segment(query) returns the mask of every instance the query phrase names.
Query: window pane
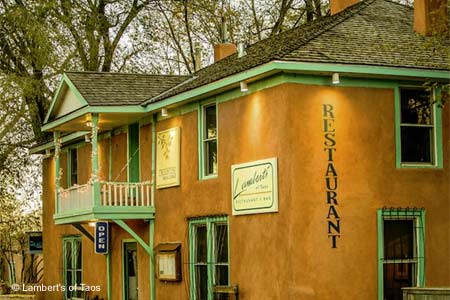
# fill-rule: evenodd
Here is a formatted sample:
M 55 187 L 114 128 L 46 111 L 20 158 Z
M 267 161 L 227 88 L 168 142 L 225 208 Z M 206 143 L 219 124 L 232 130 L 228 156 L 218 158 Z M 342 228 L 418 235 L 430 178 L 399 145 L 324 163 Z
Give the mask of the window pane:
M 227 228 L 227 224 L 216 224 L 215 227 L 215 261 L 218 263 L 228 263 L 228 243 Z
M 196 300 L 207 300 L 207 266 L 205 265 L 198 265 L 196 266 L 195 267 L 196 275 L 195 279 L 196 287 Z
M 215 285 L 228 285 L 228 276 L 229 278 L 228 271 L 228 266 L 222 265 L 216 265 L 215 270 Z
M 206 168 L 206 175 L 213 174 L 217 174 L 217 141 L 215 140 L 211 140 L 213 141 L 208 141 L 205 143 L 205 147 L 206 161 L 205 160 Z
M 216 137 L 217 135 L 217 130 L 216 109 L 216 105 L 213 105 L 205 107 L 205 136 L 207 139 Z
M 401 126 L 401 150 L 402 162 L 420 162 L 432 163 L 432 128 L 426 127 L 417 127 Z
M 401 123 L 419 124 L 423 124 L 432 125 L 432 107 L 430 104 L 430 93 L 424 90 L 402 89 L 401 92 Z
M 396 263 L 394 264 L 384 264 L 383 269 L 383 275 L 384 297 L 385 300 L 402 300 L 402 292 L 401 288 L 406 287 L 410 287 L 415 285 L 414 279 L 416 272 L 416 268 L 415 264 L 411 263 Z
M 65 261 L 67 270 L 72 268 L 72 263 L 71 265 L 72 259 L 72 245 L 71 241 L 65 241 L 64 243 Z
M 414 229 L 414 225 L 413 220 L 384 220 L 384 259 L 410 259 L 414 258 L 415 251 L 414 250 L 414 237 L 413 233 Z
M 76 254 L 76 269 L 82 269 L 82 255 L 81 240 L 75 240 Z
M 66 279 L 65 286 L 67 286 L 67 287 L 72 285 L 72 271 L 66 271 Z
M 202 225 L 200 226 L 196 226 L 195 229 L 195 240 L 196 246 L 195 244 L 196 257 L 196 261 L 195 262 L 199 263 L 199 262 L 203 263 L 207 263 L 207 237 L 206 226 Z

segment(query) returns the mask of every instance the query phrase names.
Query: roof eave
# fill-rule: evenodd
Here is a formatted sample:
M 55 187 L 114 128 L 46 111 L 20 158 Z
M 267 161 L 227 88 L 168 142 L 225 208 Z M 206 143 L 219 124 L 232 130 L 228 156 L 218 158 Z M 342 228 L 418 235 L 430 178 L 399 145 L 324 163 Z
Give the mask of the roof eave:
M 241 81 L 251 80 L 256 77 L 260 78 L 269 76 L 282 71 L 305 73 L 314 74 L 333 73 L 338 72 L 344 74 L 363 77 L 396 79 L 411 80 L 422 80 L 426 79 L 441 80 L 450 80 L 450 70 L 440 70 L 413 68 L 381 66 L 356 65 L 348 64 L 339 64 L 304 62 L 296 62 L 275 60 L 270 62 L 236 74 L 231 75 L 221 79 L 158 101 L 153 103 L 144 104 L 147 112 L 157 111 L 161 108 L 195 100 L 200 98 L 214 95 L 226 89 L 230 89 L 237 86 Z

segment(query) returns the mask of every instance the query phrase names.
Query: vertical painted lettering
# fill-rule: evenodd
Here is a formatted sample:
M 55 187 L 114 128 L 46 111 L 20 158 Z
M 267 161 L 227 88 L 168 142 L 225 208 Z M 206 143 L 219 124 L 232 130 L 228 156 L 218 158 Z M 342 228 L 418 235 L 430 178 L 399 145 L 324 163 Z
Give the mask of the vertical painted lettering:
M 334 152 L 336 152 L 336 139 L 335 120 L 334 107 L 330 104 L 324 104 L 322 108 L 323 110 L 323 122 L 324 144 L 324 150 L 326 154 L 327 162 L 327 166 L 325 172 L 326 201 L 327 207 L 327 224 L 328 231 L 327 233 L 331 243 L 331 248 L 337 248 L 337 242 L 340 237 L 341 231 L 341 219 L 338 212 L 338 173 L 334 163 Z

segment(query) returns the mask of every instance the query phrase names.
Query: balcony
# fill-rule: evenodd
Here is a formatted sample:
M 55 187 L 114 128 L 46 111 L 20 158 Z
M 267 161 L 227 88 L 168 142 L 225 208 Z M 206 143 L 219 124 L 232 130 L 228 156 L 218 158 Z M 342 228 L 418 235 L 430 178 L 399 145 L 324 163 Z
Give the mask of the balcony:
M 80 223 L 95 220 L 130 219 L 153 219 L 155 211 L 154 206 L 153 191 L 152 183 L 148 182 L 133 183 L 100 181 L 95 184 L 91 183 L 72 187 L 67 189 L 61 189 L 58 193 L 54 218 L 55 224 L 61 224 Z

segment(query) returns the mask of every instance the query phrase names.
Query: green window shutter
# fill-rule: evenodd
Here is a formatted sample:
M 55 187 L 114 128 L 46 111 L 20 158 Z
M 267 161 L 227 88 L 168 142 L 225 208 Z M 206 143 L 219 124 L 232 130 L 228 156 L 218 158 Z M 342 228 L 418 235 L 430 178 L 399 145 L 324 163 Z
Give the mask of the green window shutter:
M 139 149 L 139 125 L 140 124 L 137 123 L 129 125 L 128 130 L 128 157 L 129 161 L 128 172 L 128 182 L 140 182 L 140 164 L 139 160 L 140 156 Z

